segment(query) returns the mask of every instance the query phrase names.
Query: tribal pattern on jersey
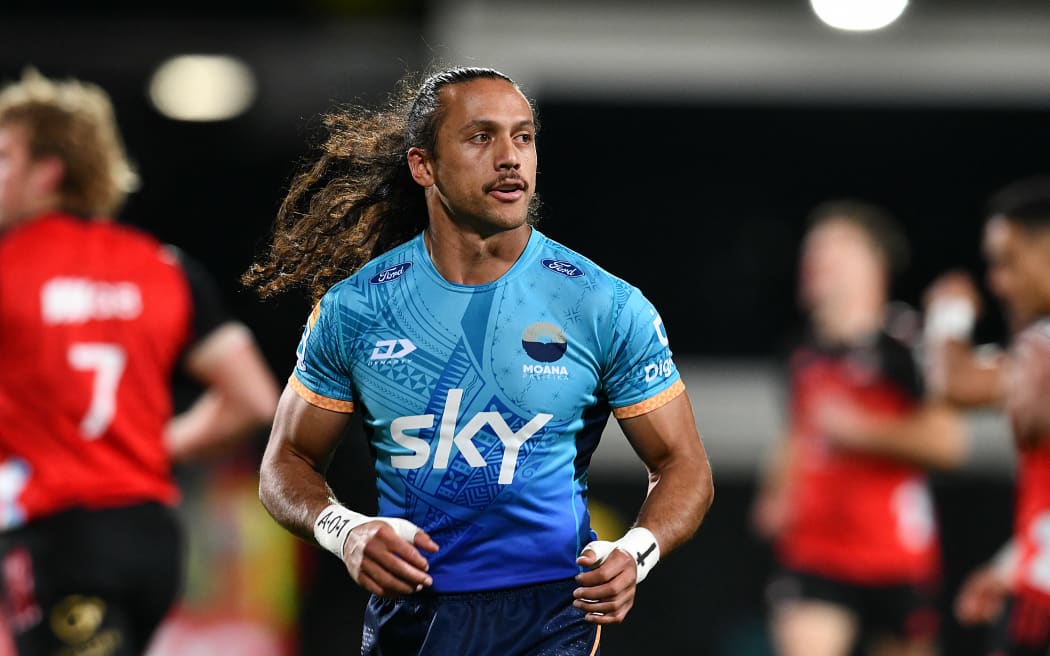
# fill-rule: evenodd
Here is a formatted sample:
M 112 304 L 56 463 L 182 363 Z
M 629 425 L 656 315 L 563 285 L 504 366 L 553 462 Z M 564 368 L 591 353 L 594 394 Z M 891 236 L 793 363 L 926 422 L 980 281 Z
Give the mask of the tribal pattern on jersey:
M 290 385 L 309 403 L 335 411 L 361 411 L 375 456 L 381 515 L 407 518 L 428 532 L 442 548 L 430 560 L 435 591 L 444 592 L 487 590 L 568 578 L 580 572 L 575 560 L 582 546 L 592 539 L 586 503 L 588 465 L 610 412 L 622 418 L 652 411 L 684 390 L 673 362 L 660 316 L 638 290 L 534 230 L 523 253 L 507 273 L 491 283 L 471 287 L 448 282 L 435 270 L 420 236 L 382 256 L 331 289 L 314 310 L 304 331 Z

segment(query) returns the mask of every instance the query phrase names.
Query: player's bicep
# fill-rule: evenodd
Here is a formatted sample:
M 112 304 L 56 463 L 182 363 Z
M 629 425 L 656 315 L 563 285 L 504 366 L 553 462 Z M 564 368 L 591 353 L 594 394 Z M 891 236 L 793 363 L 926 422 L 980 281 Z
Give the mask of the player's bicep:
M 319 471 L 337 444 L 350 418 L 348 413 L 325 409 L 307 401 L 289 385 L 285 389 L 279 401 L 264 461 L 270 462 L 290 457 L 300 458 L 313 468 Z
M 633 448 L 650 472 L 658 474 L 676 462 L 706 460 L 706 454 L 696 426 L 695 416 L 687 394 L 683 391 L 668 402 L 649 412 L 618 421 Z

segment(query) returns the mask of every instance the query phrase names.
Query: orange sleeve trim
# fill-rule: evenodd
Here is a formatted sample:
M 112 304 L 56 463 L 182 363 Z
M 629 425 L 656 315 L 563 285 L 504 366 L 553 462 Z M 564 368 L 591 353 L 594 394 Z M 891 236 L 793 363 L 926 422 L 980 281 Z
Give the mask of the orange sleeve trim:
M 600 644 L 601 636 L 601 625 L 597 625 L 596 630 L 595 641 L 591 650 L 589 656 L 595 656 L 598 650 Z
M 312 329 L 320 315 L 321 305 L 319 300 L 315 305 L 310 314 L 308 320 L 308 326 Z
M 648 399 L 631 405 L 613 409 L 613 415 L 618 419 L 625 419 L 634 417 L 651 412 L 661 407 L 669 402 L 685 391 L 684 383 L 679 379 L 665 390 Z
M 343 413 L 352 413 L 354 405 L 351 401 L 332 399 L 318 394 L 308 389 L 293 373 L 289 378 L 288 385 L 304 400 L 310 404 L 323 409 Z

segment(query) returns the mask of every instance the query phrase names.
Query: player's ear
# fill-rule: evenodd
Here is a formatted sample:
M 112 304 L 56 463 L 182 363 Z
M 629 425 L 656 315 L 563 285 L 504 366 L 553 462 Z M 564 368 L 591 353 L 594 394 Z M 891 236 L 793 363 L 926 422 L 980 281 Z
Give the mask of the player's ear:
M 408 150 L 407 157 L 408 165 L 413 178 L 417 183 L 424 187 L 429 187 L 435 185 L 432 166 L 432 159 L 426 151 L 417 147 L 413 147 Z
M 53 156 L 45 156 L 34 160 L 32 167 L 32 183 L 37 187 L 36 191 L 44 195 L 57 192 L 61 185 L 65 172 L 65 165 L 59 157 Z

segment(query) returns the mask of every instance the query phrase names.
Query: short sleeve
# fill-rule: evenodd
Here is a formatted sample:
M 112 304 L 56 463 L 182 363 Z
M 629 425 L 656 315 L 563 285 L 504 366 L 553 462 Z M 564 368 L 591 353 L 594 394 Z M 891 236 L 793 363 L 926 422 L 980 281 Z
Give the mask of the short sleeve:
M 673 361 L 666 330 L 660 316 L 652 305 L 637 289 L 629 288 L 627 296 L 614 320 L 612 339 L 602 379 L 603 388 L 615 416 L 620 420 L 641 415 L 659 408 L 683 392 L 684 386 Z
M 349 413 L 353 411 L 353 396 L 348 361 L 343 355 L 345 343 L 342 338 L 337 299 L 329 292 L 314 308 L 309 317 L 296 352 L 297 360 L 288 385 L 307 402 L 321 408 L 338 412 Z
M 190 290 L 193 307 L 192 332 L 191 340 L 195 343 L 199 342 L 220 326 L 234 319 L 223 300 L 217 284 L 214 279 L 201 263 L 190 257 L 179 248 L 169 245 L 165 248 L 177 261 L 185 276 Z

